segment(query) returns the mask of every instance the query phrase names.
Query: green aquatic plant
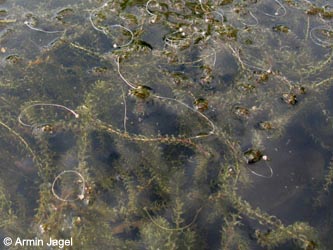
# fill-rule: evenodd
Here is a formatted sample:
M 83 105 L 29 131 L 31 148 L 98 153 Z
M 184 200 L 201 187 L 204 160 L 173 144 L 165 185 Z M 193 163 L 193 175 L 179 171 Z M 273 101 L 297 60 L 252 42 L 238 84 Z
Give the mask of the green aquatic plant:
M 11 228 L 12 225 L 16 223 L 17 217 L 12 207 L 13 205 L 10 199 L 4 188 L 3 183 L 0 188 L 0 211 L 2 219 L 0 226 L 1 229 L 7 229 Z
M 263 246 L 275 247 L 291 239 L 296 239 L 300 247 L 304 249 L 315 249 L 319 246 L 312 240 L 307 240 L 307 237 L 315 237 L 315 232 L 310 226 L 305 223 L 296 223 L 285 228 L 281 228 L 264 233 L 256 230 L 256 236 L 258 239 L 259 243 Z
M 75 244 L 67 249 L 95 249 L 98 242 L 100 249 L 250 249 L 286 247 L 308 249 L 325 249 L 330 246 L 323 240 L 332 233 L 330 222 L 324 223 L 327 231 L 321 231 L 322 220 L 330 213 L 307 218 L 301 210 L 296 220 L 292 217 L 299 212 L 291 203 L 317 199 L 323 204 L 330 195 L 332 176 L 332 165 L 327 154 L 332 152 L 332 144 L 324 138 L 331 136 L 331 105 L 332 29 L 327 25 L 332 7 L 319 3 L 313 5 L 306 1 L 100 1 L 39 2 L 32 0 L 30 4 L 8 2 L 1 12 L 0 53 L 1 57 L 0 102 L 1 161 L 0 192 L 1 234 L 22 232 L 42 239 L 72 237 Z M 316 152 L 312 164 L 301 166 L 296 155 L 306 154 L 305 145 Z M 275 201 L 269 204 L 274 193 L 279 192 Z M 319 113 L 329 122 L 322 124 Z M 312 206 L 302 202 L 301 207 Z

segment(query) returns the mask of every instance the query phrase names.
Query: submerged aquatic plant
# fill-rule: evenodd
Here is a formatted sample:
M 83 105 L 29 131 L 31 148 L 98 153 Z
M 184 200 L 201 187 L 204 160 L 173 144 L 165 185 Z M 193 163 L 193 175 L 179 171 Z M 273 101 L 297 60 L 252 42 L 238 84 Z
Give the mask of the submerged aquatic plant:
M 76 1 L 42 3 L 32 0 L 30 4 L 0 2 L 1 45 L 0 114 L 1 171 L 0 180 L 0 230 L 3 235 L 19 233 L 27 237 L 52 238 L 74 237 L 73 249 L 95 249 L 97 242 L 101 249 L 253 249 L 281 247 L 292 249 L 327 249 L 332 231 L 331 222 L 326 222 L 321 215 L 309 219 L 302 213 L 294 220 L 293 215 L 298 214 L 297 206 L 284 209 L 289 204 L 318 198 L 322 202 L 331 198 L 332 165 L 327 156 L 332 152 L 332 144 L 325 139 L 331 135 L 331 73 L 333 52 L 330 21 L 331 6 L 311 4 L 307 1 L 104 1 Z M 297 153 L 306 156 L 308 152 L 315 164 L 297 164 Z M 311 154 L 303 147 L 305 137 L 316 144 L 308 146 L 318 154 Z M 322 113 L 328 124 L 314 124 L 318 113 Z M 282 189 L 274 202 L 265 201 Z M 304 117 L 313 113 L 315 118 L 308 122 Z M 329 230 L 320 231 L 322 224 Z

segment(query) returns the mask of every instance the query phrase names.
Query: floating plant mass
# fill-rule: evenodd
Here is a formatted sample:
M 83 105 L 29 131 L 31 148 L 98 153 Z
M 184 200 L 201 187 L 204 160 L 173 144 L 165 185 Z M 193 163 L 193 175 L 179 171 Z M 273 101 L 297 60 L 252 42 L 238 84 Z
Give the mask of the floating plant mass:
M 244 154 L 245 159 L 247 164 L 252 164 L 257 162 L 261 160 L 263 156 L 263 153 L 261 151 L 254 149 L 251 149 L 247 150 Z

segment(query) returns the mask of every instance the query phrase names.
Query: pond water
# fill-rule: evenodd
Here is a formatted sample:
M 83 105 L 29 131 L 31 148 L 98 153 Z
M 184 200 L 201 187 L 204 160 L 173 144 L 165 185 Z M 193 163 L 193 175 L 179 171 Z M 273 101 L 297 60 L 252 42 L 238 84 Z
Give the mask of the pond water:
M 40 1 L 2 0 L 0 4 L 0 222 L 1 249 L 59 249 L 59 246 L 47 246 L 48 239 L 72 239 L 72 243 L 63 249 L 165 249 L 250 250 L 273 249 L 331 249 L 333 230 L 332 197 L 333 166 L 333 91 L 332 87 L 333 27 L 333 5 L 328 1 L 290 0 L 246 1 L 221 0 L 217 1 L 154 1 L 110 1 L 92 0 Z M 44 243 L 25 245 L 17 243 L 17 239 L 39 239 Z M 12 237 L 11 246 L 6 237 Z

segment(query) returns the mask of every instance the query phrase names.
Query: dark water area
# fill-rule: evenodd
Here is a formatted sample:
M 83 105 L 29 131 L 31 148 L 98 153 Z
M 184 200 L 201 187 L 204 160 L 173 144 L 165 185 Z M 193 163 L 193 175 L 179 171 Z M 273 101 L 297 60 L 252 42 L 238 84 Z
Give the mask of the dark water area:
M 278 0 L 260 1 L 124 1 L 76 0 L 58 1 L 0 1 L 0 249 L 83 249 L 216 250 L 298 250 L 331 249 L 333 228 L 333 198 L 332 194 L 333 172 L 333 80 L 332 69 L 333 47 L 333 5 L 328 1 L 282 1 Z M 47 246 L 50 236 L 55 240 L 52 246 Z M 36 239 L 28 243 L 20 243 L 24 239 Z

